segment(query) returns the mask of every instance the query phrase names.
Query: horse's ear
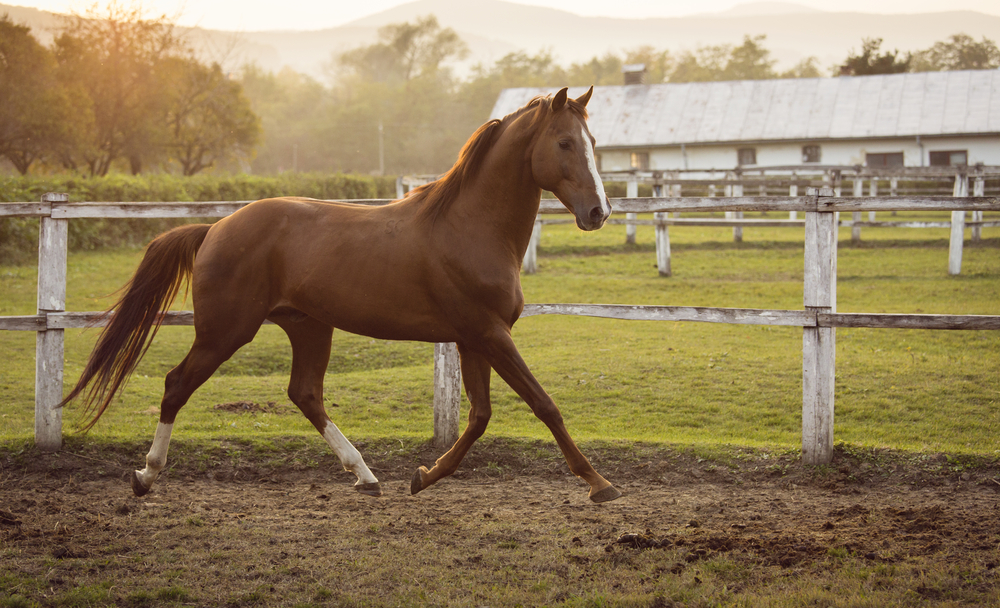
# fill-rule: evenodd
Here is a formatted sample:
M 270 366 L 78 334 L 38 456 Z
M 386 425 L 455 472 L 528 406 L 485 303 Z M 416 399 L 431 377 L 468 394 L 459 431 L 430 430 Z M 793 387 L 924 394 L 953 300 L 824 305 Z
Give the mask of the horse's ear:
M 593 86 L 591 86 L 588 91 L 576 99 L 576 102 L 585 107 L 588 103 L 591 98 L 593 91 Z
M 567 93 L 569 88 L 565 87 L 556 93 L 552 100 L 551 105 L 551 110 L 555 112 L 563 108 L 566 103 L 568 97 Z

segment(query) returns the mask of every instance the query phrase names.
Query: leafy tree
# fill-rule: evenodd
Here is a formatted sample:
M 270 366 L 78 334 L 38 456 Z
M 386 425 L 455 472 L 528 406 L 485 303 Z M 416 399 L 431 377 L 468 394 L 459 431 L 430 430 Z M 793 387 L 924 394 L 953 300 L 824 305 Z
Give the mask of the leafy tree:
M 917 72 L 930 71 L 995 69 L 1000 67 L 1000 50 L 995 42 L 984 36 L 981 41 L 977 42 L 970 36 L 963 33 L 951 35 L 948 40 L 937 42 L 928 49 L 915 53 L 913 57 L 912 69 Z
M 882 38 L 864 38 L 862 44 L 862 53 L 858 55 L 852 50 L 844 64 L 840 66 L 840 76 L 852 76 L 903 73 L 909 71 L 912 58 L 911 54 L 902 55 L 897 49 L 891 52 L 879 53 L 882 42 Z
M 28 27 L 15 24 L 5 15 L 0 18 L 0 156 L 7 158 L 22 175 L 28 172 L 32 164 L 48 155 L 52 155 L 59 142 L 72 136 L 73 118 L 69 93 L 56 82 L 55 75 L 55 62 L 51 53 L 32 36 Z
M 406 82 L 418 77 L 436 76 L 442 68 L 442 63 L 450 59 L 464 59 L 468 54 L 468 48 L 452 28 L 442 29 L 434 15 L 416 19 L 416 23 L 389 24 L 380 28 L 378 33 L 380 42 L 343 53 L 336 58 L 334 65 L 342 71 L 366 81 L 391 83 Z
M 774 78 L 777 76 L 773 68 L 776 61 L 770 58 L 770 51 L 763 46 L 766 35 L 759 35 L 754 37 L 744 36 L 743 44 L 732 48 L 721 75 L 723 80 L 758 80 Z
M 171 158 L 181 166 L 183 174 L 188 176 L 227 160 L 249 160 L 260 137 L 260 121 L 253 112 L 240 84 L 228 78 L 217 64 L 206 66 L 190 58 L 171 58 L 161 62 L 160 73 L 162 80 L 172 83 L 167 101 L 165 146 L 170 152 Z
M 570 86 L 610 85 L 620 85 L 623 81 L 623 62 L 621 57 L 610 52 L 601 57 L 595 57 L 588 62 L 571 65 L 567 73 L 566 84 Z
M 74 16 L 54 44 L 60 80 L 68 86 L 83 90 L 92 103 L 93 121 L 86 145 L 73 150 L 93 175 L 106 175 L 116 160 L 126 159 L 133 174 L 140 172 L 144 165 L 160 159 L 164 134 L 165 101 L 170 84 L 159 78 L 160 63 L 170 56 L 181 54 L 185 51 L 166 17 L 150 20 L 144 19 L 140 7 L 125 7 L 116 0 L 111 1 L 105 14 L 98 14 L 95 6 L 86 16 Z M 77 164 L 77 159 L 67 159 L 67 164 Z
M 802 60 L 790 69 L 781 73 L 778 77 L 786 79 L 795 78 L 818 78 L 823 76 L 818 65 L 818 60 L 814 55 Z
M 332 99 L 330 91 L 317 81 L 287 67 L 276 74 L 266 71 L 255 65 L 244 66 L 240 79 L 246 96 L 254 113 L 261 118 L 262 142 L 252 165 L 254 172 L 274 173 L 288 170 L 303 171 L 317 171 L 330 169 L 331 165 L 325 162 L 325 149 L 327 145 L 317 128 L 328 120 Z

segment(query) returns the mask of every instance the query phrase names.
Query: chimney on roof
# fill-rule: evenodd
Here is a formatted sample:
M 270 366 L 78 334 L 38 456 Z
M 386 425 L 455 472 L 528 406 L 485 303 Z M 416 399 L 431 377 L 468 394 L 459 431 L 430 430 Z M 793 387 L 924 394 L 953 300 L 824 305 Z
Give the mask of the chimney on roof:
M 645 84 L 646 68 L 645 64 L 626 64 L 628 65 L 623 65 L 622 70 L 624 77 L 624 85 L 630 85 Z

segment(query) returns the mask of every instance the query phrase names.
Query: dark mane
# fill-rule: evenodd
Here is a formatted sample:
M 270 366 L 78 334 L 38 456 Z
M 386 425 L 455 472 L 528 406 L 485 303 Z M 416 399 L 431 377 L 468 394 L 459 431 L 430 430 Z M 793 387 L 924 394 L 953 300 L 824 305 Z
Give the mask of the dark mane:
M 414 203 L 422 202 L 431 211 L 432 217 L 436 217 L 457 197 L 465 183 L 474 178 L 486 155 L 493 146 L 503 127 L 525 114 L 537 110 L 542 103 L 549 100 L 552 96 L 536 96 L 529 103 L 501 119 L 493 119 L 486 122 L 476 130 L 462 148 L 453 167 L 435 181 L 416 188 L 406 195 L 406 199 Z M 569 97 L 565 106 L 583 117 L 587 119 L 587 112 L 584 106 Z M 541 120 L 547 113 L 539 111 L 534 118 L 533 123 Z

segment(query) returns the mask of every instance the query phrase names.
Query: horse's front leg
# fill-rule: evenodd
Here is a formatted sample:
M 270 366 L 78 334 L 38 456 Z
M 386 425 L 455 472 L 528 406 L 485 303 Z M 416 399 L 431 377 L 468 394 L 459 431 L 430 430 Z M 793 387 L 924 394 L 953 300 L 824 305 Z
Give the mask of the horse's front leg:
M 490 364 L 483 355 L 472 351 L 458 344 L 463 381 L 471 405 L 467 428 L 449 451 L 440 457 L 431 469 L 421 466 L 415 473 L 411 482 L 411 494 L 415 494 L 454 472 L 477 439 L 483 435 L 491 418 L 490 385 Z
M 530 371 L 517 350 L 508 332 L 498 332 L 489 343 L 489 362 L 502 378 L 529 406 L 535 415 L 550 429 L 572 472 L 590 485 L 589 498 L 594 502 L 605 502 L 619 498 L 622 494 L 595 470 L 573 441 L 566 428 L 560 412 L 552 399 L 544 390 Z

